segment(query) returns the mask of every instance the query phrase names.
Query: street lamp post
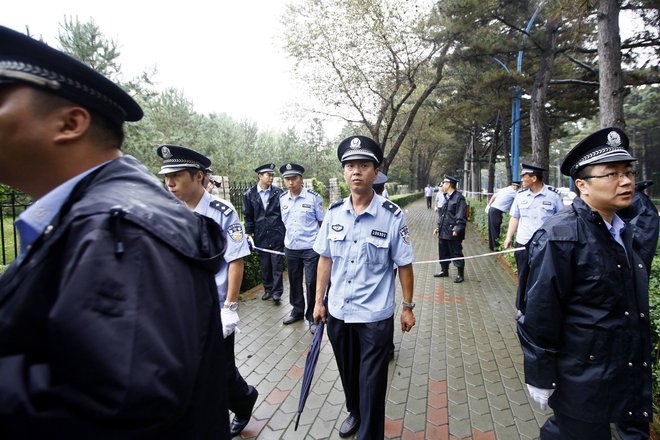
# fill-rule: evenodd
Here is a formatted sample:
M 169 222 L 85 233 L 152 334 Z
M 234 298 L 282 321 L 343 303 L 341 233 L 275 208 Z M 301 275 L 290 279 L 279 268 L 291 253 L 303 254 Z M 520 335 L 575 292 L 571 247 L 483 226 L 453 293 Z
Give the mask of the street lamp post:
M 512 180 L 519 181 L 520 130 L 521 94 L 521 88 L 518 84 L 514 90 L 514 95 L 512 105 L 511 143 L 511 158 Z M 542 1 L 536 9 L 527 25 L 523 34 L 517 60 L 517 73 L 521 75 L 522 67 L 522 62 L 524 51 L 524 46 L 532 26 L 544 2 Z M 496 58 L 493 59 L 505 69 L 508 75 L 510 72 L 506 65 Z

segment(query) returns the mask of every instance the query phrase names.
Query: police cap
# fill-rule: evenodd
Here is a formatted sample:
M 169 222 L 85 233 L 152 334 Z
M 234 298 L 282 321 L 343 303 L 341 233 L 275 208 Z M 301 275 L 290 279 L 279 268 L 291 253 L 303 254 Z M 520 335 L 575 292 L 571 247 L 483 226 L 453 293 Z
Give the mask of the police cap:
M 586 166 L 605 163 L 620 162 L 630 162 L 638 160 L 628 153 L 629 143 L 628 137 L 621 129 L 614 127 L 609 127 L 597 131 L 588 136 L 577 144 L 566 156 L 560 168 L 562 174 L 569 176 L 574 176 L 578 171 Z
M 460 181 L 457 178 L 449 175 L 445 174 L 442 183 L 452 183 L 456 184 Z
M 283 178 L 297 176 L 302 176 L 305 170 L 301 165 L 293 163 L 289 163 L 282 165 L 279 169 L 280 173 L 281 173 Z
M 211 165 L 211 160 L 205 156 L 195 151 L 188 148 L 176 145 L 165 144 L 157 147 L 157 153 L 163 160 L 163 164 L 158 174 L 160 175 L 178 172 L 187 169 L 194 169 L 207 172 Z
M 74 58 L 16 31 L 0 26 L 0 84 L 9 84 L 20 83 L 66 99 L 97 113 L 112 122 L 120 125 L 125 121 L 138 121 L 143 117 L 143 111 L 136 101 L 117 85 L 95 70 Z
M 521 168 L 520 174 L 521 176 L 527 174 L 542 175 L 543 171 L 546 171 L 546 169 L 534 164 L 524 163 L 521 164 L 522 170 Z
M 273 163 L 269 163 L 260 166 L 255 169 L 255 172 L 259 174 L 264 173 L 274 173 L 275 169 L 275 164 Z
M 378 143 L 367 137 L 358 135 L 349 137 L 340 142 L 337 152 L 338 159 L 343 164 L 348 161 L 355 160 L 367 160 L 375 162 L 376 166 L 380 165 L 383 159 L 383 152 Z

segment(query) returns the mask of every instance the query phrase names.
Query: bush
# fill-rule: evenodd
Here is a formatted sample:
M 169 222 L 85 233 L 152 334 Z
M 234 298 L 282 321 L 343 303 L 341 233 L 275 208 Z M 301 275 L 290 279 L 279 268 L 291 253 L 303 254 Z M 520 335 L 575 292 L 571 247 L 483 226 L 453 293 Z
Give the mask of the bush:
M 399 195 L 394 195 L 390 197 L 390 200 L 395 203 L 400 207 L 403 207 L 417 200 L 423 196 L 423 192 L 418 192 L 420 193 L 415 193 Z
M 477 228 L 485 239 L 487 242 L 488 232 L 488 216 L 485 210 L 487 203 L 486 199 L 479 201 L 480 200 L 470 198 L 468 202 L 470 206 L 470 220 Z M 498 241 L 500 245 L 497 250 L 503 250 L 502 245 L 506 237 L 506 233 L 510 217 L 508 213 L 503 213 L 502 224 Z M 509 252 L 511 253 L 502 254 L 502 256 L 514 272 L 517 273 L 517 267 L 515 261 L 514 252 Z
M 259 257 L 258 252 L 254 251 L 250 255 L 243 257 L 244 263 L 244 269 L 241 287 L 240 286 L 240 291 L 243 292 L 248 290 L 252 288 L 261 283 L 261 271 L 259 261 Z
M 324 200 L 328 199 L 327 189 L 325 184 L 313 177 L 312 182 L 312 183 L 314 190 L 315 191 L 321 195 Z

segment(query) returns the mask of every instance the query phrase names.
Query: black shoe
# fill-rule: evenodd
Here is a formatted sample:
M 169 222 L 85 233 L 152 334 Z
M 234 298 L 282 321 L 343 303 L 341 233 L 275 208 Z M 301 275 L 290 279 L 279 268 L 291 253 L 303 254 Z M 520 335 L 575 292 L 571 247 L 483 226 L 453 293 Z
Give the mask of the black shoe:
M 263 300 L 267 300 L 271 298 L 272 294 L 269 292 L 264 292 L 264 294 L 263 294 L 261 299 Z
M 444 270 L 434 274 L 433 276 L 436 277 L 447 277 L 449 276 L 448 272 Z
M 284 325 L 288 325 L 293 323 L 299 321 L 303 320 L 303 316 L 299 316 L 289 315 L 288 317 L 284 318 L 283 323 Z
M 460 274 L 456 276 L 453 282 L 456 283 L 460 283 L 464 281 L 464 279 L 463 275 Z
M 349 437 L 353 435 L 358 431 L 360 424 L 360 419 L 356 417 L 352 414 L 348 414 L 350 415 L 345 419 L 340 428 L 339 432 L 339 436 L 343 438 Z
M 248 397 L 250 410 L 248 414 L 244 416 L 235 415 L 231 423 L 230 428 L 230 435 L 233 437 L 239 435 L 245 428 L 249 422 L 257 400 L 258 396 L 258 392 L 253 386 L 249 386 L 250 391 Z
M 273 294 L 272 297 L 273 301 L 279 304 L 281 300 L 281 294 Z

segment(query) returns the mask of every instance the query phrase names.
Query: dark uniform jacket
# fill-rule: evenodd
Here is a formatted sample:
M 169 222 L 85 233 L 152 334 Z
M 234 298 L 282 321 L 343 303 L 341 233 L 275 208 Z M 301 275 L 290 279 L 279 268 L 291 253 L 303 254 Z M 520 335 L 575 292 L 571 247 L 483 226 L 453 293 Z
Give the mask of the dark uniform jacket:
M 262 201 L 258 191 L 258 184 L 248 190 L 244 196 L 243 211 L 245 226 L 245 232 L 248 234 L 253 234 L 254 241 L 256 246 L 268 249 L 282 250 L 284 246 L 284 239 L 286 230 L 281 218 L 280 205 L 280 197 L 284 191 L 279 187 L 272 185 L 266 209 L 264 209 Z
M 214 223 L 194 214 L 170 195 L 142 164 L 128 156 L 107 163 L 79 182 L 55 219 L 21 259 L 9 267 L 0 279 L 0 438 L 5 439 L 145 439 L 229 439 L 223 368 L 224 356 L 218 299 L 214 279 L 225 245 L 224 236 Z
M 443 240 L 464 240 L 465 236 L 466 218 L 466 202 L 464 196 L 458 191 L 454 191 L 439 210 L 438 217 L 438 222 L 439 238 Z M 454 237 L 451 232 L 456 232 L 459 234 Z
M 650 274 L 651 265 L 656 251 L 659 236 L 660 222 L 657 208 L 650 198 L 644 193 L 639 190 L 635 193 L 631 206 L 618 212 L 621 218 L 635 226 L 634 243 Z
M 527 301 L 524 313 L 518 320 L 518 333 L 524 356 L 525 382 L 536 387 L 546 389 L 556 388 L 548 403 L 555 411 L 586 422 L 612 422 L 630 420 L 651 420 L 651 352 L 648 290 L 646 268 L 632 246 L 633 236 L 631 227 L 627 224 L 622 237 L 626 250 L 613 239 L 600 215 L 592 210 L 579 198 L 575 198 L 571 206 L 548 219 L 529 242 L 530 268 L 525 291 Z

